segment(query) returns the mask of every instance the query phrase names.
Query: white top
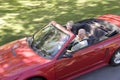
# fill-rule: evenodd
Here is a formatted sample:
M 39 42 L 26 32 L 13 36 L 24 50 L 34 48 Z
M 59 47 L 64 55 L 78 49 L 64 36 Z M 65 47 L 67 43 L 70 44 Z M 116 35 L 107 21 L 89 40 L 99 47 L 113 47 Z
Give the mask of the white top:
M 77 35 L 76 38 L 74 40 L 75 42 L 79 42 L 71 48 L 71 51 L 75 51 L 87 46 L 88 46 L 88 40 L 87 42 L 88 37 L 86 37 L 81 41 L 80 42 L 77 38 L 79 37 Z

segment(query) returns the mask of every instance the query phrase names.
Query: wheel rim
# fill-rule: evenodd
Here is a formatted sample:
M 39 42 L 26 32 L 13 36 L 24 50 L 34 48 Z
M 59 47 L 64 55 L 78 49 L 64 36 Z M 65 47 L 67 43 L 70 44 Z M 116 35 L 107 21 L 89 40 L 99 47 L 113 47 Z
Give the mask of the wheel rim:
M 115 55 L 114 61 L 117 65 L 118 64 L 120 63 L 120 52 L 118 51 Z

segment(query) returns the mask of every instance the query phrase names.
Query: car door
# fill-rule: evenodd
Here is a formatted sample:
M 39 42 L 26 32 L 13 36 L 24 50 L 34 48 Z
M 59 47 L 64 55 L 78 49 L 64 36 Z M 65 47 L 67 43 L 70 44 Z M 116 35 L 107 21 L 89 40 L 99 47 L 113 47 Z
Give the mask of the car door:
M 78 63 L 79 61 L 78 67 L 80 67 L 79 71 L 82 71 L 88 68 L 91 68 L 100 64 L 104 63 L 105 54 L 106 50 L 104 47 L 104 44 L 103 46 L 100 42 L 100 44 L 96 44 L 83 49 L 76 52 L 74 53 L 78 55 L 75 56 L 78 56 Z
M 76 54 L 74 54 L 73 57 L 69 58 L 62 58 L 57 60 L 55 64 L 55 72 L 56 80 L 62 80 L 76 73 L 77 73 L 78 67 L 79 62 L 78 61 Z
M 79 74 L 82 70 L 83 71 L 88 68 L 96 66 L 103 63 L 105 56 L 105 52 L 106 50 L 102 44 L 104 43 L 98 43 L 100 44 L 96 44 L 80 50 L 73 52 L 71 53 L 73 53 L 73 57 L 71 58 L 62 58 L 56 61 L 55 66 L 56 76 L 57 80 L 62 79 L 63 79 L 70 76 L 71 78 L 71 76 Z

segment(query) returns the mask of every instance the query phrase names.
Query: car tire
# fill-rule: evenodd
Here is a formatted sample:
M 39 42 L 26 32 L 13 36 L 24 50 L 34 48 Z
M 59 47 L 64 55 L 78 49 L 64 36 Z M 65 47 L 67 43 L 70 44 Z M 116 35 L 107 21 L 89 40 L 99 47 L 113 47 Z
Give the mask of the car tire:
M 110 60 L 110 65 L 115 66 L 120 65 L 120 49 L 119 49 L 117 50 L 116 50 L 114 54 L 112 56 Z
M 27 80 L 45 80 L 45 79 L 38 77 L 34 77 L 29 79 Z

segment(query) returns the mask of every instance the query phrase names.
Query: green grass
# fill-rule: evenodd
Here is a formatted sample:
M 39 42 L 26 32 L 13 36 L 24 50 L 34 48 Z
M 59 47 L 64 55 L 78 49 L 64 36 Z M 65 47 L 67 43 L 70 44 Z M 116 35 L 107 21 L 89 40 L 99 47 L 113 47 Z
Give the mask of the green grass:
M 120 9 L 119 4 L 120 4 L 119 0 L 0 0 L 0 45 L 2 45 L 9 42 L 26 36 L 27 35 L 33 34 L 35 31 L 48 23 L 53 20 L 63 25 L 64 24 L 68 21 L 70 20 L 77 21 L 88 18 L 95 17 L 105 14 L 115 14 L 120 15 Z

